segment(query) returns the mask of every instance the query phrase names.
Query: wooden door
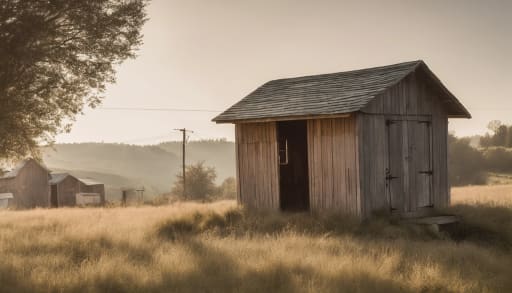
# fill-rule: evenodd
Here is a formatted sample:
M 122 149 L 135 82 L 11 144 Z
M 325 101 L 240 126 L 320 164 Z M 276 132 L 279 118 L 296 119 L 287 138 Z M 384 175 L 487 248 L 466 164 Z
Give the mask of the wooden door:
M 432 206 L 432 174 L 431 151 L 431 132 L 430 121 L 420 120 L 387 120 L 388 160 L 388 167 L 386 170 L 386 179 L 387 195 L 391 211 L 400 212 L 411 212 L 415 211 L 419 208 Z
M 432 179 L 433 175 L 431 159 L 431 127 L 430 121 L 412 121 L 408 124 L 412 124 L 410 128 L 414 130 L 413 131 L 410 136 L 415 138 L 410 140 L 410 147 L 412 151 L 411 170 L 413 173 L 411 177 L 411 191 L 412 195 L 411 206 L 411 210 L 424 207 L 432 207 Z
M 405 121 L 393 120 L 388 120 L 386 123 L 387 127 L 388 155 L 388 167 L 386 170 L 386 183 L 388 199 L 391 211 L 403 211 L 406 207 L 405 187 L 406 177 L 405 179 L 406 172 L 403 168 L 408 166 L 403 161 L 406 156 L 406 150 L 403 146 L 408 144 L 402 140 L 408 137 L 403 135 L 406 125 Z

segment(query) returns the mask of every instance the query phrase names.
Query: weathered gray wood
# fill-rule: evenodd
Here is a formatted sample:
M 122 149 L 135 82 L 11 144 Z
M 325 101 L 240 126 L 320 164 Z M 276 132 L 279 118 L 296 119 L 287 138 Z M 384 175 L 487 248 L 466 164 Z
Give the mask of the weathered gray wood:
M 345 114 L 359 111 L 375 100 L 378 95 L 387 90 L 414 72 L 421 71 L 425 73 L 425 77 L 434 82 L 446 102 L 446 108 L 450 115 L 456 117 L 470 117 L 469 113 L 460 103 L 442 84 L 429 69 L 423 61 L 412 61 L 398 64 L 352 71 L 274 80 L 266 83 L 251 93 L 243 99 L 212 120 L 218 123 L 239 123 L 244 121 L 257 122 L 296 119 L 311 119 L 305 117 L 312 116 L 316 118 L 325 118 L 330 115 Z M 409 104 L 400 103 L 403 111 L 413 111 L 418 105 L 418 100 L 411 100 Z
M 250 207 L 275 210 L 279 208 L 279 197 L 277 148 L 276 125 L 272 123 L 254 123 L 238 124 L 235 126 L 236 136 L 236 147 L 238 155 L 238 193 L 237 197 L 240 203 L 246 206 Z
M 373 210 L 390 208 L 389 199 L 391 199 L 393 208 L 400 208 L 404 211 L 413 211 L 419 207 L 431 204 L 435 207 L 445 207 L 449 202 L 449 194 L 447 162 L 447 115 L 444 103 L 439 94 L 432 85 L 424 80 L 425 76 L 420 73 L 414 73 L 384 93 L 363 109 L 359 119 L 360 153 L 359 159 L 361 168 L 360 175 L 362 179 L 361 190 L 365 216 L 369 216 Z M 379 184 L 385 184 L 386 180 L 384 175 L 386 167 L 396 170 L 403 173 L 400 179 L 393 179 L 393 183 L 388 186 L 387 201 L 382 200 L 382 189 Z M 378 147 L 382 142 L 381 134 L 386 132 L 385 120 L 398 121 L 389 128 L 392 132 L 385 144 L 394 148 L 401 144 L 402 149 L 396 153 L 383 151 Z M 389 188 L 396 191 L 403 190 L 403 206 L 395 207 Z M 432 176 L 418 174 L 419 171 L 428 171 L 433 170 Z M 431 121 L 430 128 L 426 130 L 427 124 L 419 123 L 422 121 Z M 422 157 L 427 159 L 420 160 L 416 157 Z M 428 152 L 431 159 L 426 158 Z M 400 196 L 394 201 L 399 201 Z
M 327 119 L 312 120 L 308 122 L 308 143 L 309 147 L 308 152 L 309 159 L 310 204 L 311 209 L 316 210 L 333 210 L 348 214 L 359 215 L 360 211 L 358 204 L 359 192 L 359 178 L 357 161 L 355 116 L 349 118 Z
M 375 210 L 393 208 L 399 211 L 412 213 L 425 206 L 444 207 L 450 202 L 447 163 L 447 119 L 452 116 L 471 117 L 465 110 L 422 63 L 413 66 L 414 70 L 406 72 L 397 68 L 386 68 L 386 78 L 364 71 L 284 80 L 258 89 L 255 95 L 260 96 L 239 103 L 220 117 L 217 122 L 237 121 L 236 128 L 237 174 L 239 181 L 237 189 L 239 202 L 249 207 L 279 209 L 279 174 L 278 155 L 275 120 L 307 119 L 308 160 L 310 208 L 314 210 L 330 209 L 349 214 L 368 216 Z M 386 181 L 387 168 L 390 174 L 399 178 Z M 395 121 L 388 127 L 385 121 Z M 351 114 L 333 118 L 346 112 Z
M 50 192 L 48 180 L 49 180 L 49 171 L 33 159 L 28 160 L 20 163 L 12 177 L 4 178 L 0 179 L 0 192 L 6 192 L 13 193 L 13 205 L 20 208 L 48 207 L 50 203 Z

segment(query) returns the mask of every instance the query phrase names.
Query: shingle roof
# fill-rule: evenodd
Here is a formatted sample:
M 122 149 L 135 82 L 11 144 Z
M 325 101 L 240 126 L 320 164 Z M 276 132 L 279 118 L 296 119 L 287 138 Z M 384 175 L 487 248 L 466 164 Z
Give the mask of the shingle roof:
M 308 116 L 344 114 L 359 111 L 377 96 L 396 84 L 419 67 L 423 68 L 434 81 L 439 84 L 454 106 L 458 116 L 470 118 L 470 114 L 454 96 L 448 91 L 428 68 L 422 60 L 344 72 L 282 79 L 274 80 L 266 83 L 212 120 L 218 123 L 224 123 L 245 120 L 256 120 L 272 118 L 282 118 Z

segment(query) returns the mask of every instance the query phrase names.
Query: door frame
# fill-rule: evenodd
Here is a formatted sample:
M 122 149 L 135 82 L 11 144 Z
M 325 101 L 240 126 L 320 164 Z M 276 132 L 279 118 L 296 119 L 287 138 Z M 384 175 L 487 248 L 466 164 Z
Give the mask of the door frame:
M 309 161 L 309 157 L 308 124 L 308 120 L 293 120 L 289 121 L 276 121 L 276 134 L 278 177 L 279 203 L 279 209 L 282 211 L 311 211 L 311 206 L 310 190 L 309 186 L 310 182 Z M 283 189 L 284 188 L 283 184 L 283 165 L 288 165 L 292 159 L 289 153 L 290 144 L 286 138 L 283 151 L 282 147 L 280 125 L 288 123 L 294 124 L 303 123 L 304 128 L 302 133 L 300 135 L 304 140 L 304 144 L 302 148 L 304 153 L 302 154 L 304 170 L 302 170 L 304 177 L 302 180 L 305 184 L 304 193 L 304 197 L 305 205 L 304 209 L 295 209 L 291 207 L 287 208 L 283 206 L 283 197 L 287 196 Z

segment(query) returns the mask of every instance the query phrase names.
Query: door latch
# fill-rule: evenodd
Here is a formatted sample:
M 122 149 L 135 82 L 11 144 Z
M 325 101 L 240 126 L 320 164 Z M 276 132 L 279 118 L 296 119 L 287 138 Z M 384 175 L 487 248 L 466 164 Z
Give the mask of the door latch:
M 422 174 L 433 175 L 433 171 L 431 170 L 427 171 L 419 171 L 419 174 Z

